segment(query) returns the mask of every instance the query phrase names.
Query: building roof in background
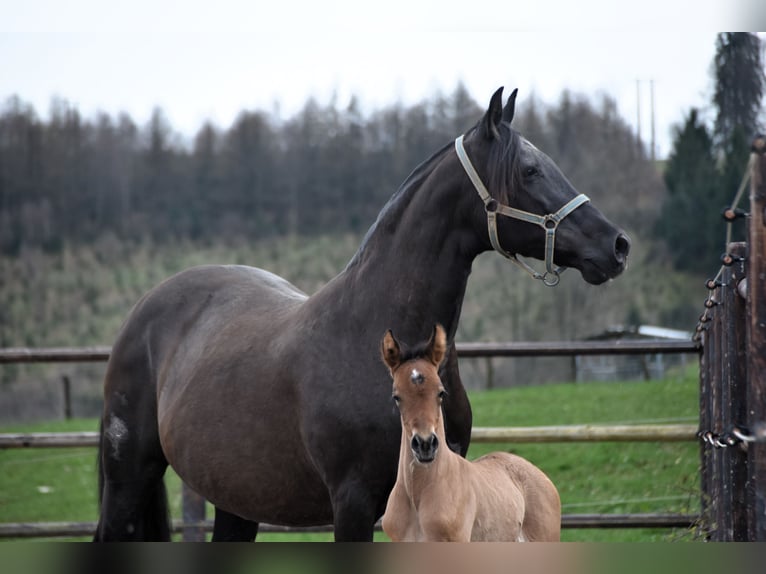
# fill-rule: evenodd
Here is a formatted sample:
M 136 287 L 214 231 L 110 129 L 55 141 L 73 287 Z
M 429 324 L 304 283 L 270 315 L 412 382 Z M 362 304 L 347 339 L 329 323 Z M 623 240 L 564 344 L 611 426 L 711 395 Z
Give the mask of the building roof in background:
M 587 337 L 587 340 L 622 339 L 640 339 L 644 338 L 653 339 L 682 340 L 689 340 L 693 337 L 691 332 L 651 325 L 626 326 L 618 325 L 608 327 L 603 333 Z

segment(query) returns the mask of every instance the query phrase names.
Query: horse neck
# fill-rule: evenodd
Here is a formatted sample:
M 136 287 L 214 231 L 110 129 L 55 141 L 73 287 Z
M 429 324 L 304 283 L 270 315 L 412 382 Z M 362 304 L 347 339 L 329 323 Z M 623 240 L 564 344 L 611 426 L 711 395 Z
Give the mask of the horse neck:
M 397 480 L 403 485 L 413 505 L 418 508 L 425 490 L 433 491 L 441 486 L 445 486 L 449 489 L 463 481 L 454 480 L 457 474 L 461 472 L 461 463 L 464 459 L 449 449 L 446 442 L 443 418 L 441 416 L 436 432 L 440 442 L 440 446 L 434 461 L 428 465 L 424 465 L 417 462 L 410 448 L 410 438 L 406 428 L 402 424 L 402 436 Z
M 469 186 L 456 157 L 444 151 L 414 173 L 384 208 L 354 257 L 339 278 L 361 288 L 353 289 L 357 302 L 369 309 L 369 317 L 374 318 L 376 311 L 386 318 L 397 317 L 401 322 L 396 332 L 406 339 L 414 331 L 419 336 L 424 325 L 430 330 L 436 320 L 444 326 L 450 339 L 454 336 L 473 260 L 484 249 L 470 221 L 471 214 L 481 207 L 481 202 Z

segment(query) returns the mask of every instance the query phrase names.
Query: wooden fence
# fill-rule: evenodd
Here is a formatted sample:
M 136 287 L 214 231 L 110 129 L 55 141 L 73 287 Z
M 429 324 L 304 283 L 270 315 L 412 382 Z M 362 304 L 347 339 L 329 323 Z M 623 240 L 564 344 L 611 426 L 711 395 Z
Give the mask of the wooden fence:
M 471 441 L 479 443 L 504 443 L 604 442 L 609 441 L 628 442 L 664 442 L 697 441 L 697 425 L 576 425 L 562 426 L 473 428 Z M 701 344 L 691 341 L 632 341 L 620 340 L 611 342 L 479 343 L 463 343 L 456 346 L 460 357 L 578 356 L 583 355 L 638 355 L 668 353 L 701 353 Z M 562 528 L 615 528 L 690 527 L 698 523 L 700 516 L 687 514 L 647 513 L 643 514 L 570 514 L 562 516 Z M 39 362 L 102 362 L 108 360 L 110 347 L 92 347 L 90 348 L 0 349 L 0 363 Z M 0 449 L 15 448 L 43 448 L 92 447 L 98 445 L 98 433 L 92 432 L 72 433 L 18 433 L 0 434 Z M 90 536 L 95 530 L 95 523 L 14 523 L 0 524 L 0 538 L 9 538 L 71 536 Z M 185 540 L 201 540 L 212 528 L 212 521 L 205 519 L 205 501 L 185 491 L 183 515 L 185 519 L 173 523 L 174 532 L 183 532 Z M 294 529 L 262 524 L 258 532 L 331 531 L 331 526 L 302 529 Z
M 703 521 L 707 526 L 709 539 L 716 541 L 766 541 L 766 138 L 760 137 L 754 141 L 750 167 L 750 213 L 746 216 L 748 243 L 728 243 L 721 273 L 708 283 L 710 294 L 697 329 L 704 351 L 701 359 L 700 434 L 703 439 L 701 480 Z

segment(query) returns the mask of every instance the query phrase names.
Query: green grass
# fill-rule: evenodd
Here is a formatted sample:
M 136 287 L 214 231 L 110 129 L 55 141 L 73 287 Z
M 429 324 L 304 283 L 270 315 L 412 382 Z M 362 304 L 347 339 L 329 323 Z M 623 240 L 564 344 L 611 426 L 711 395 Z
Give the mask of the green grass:
M 699 449 L 696 443 L 685 443 L 649 443 L 521 444 L 473 445 L 468 453 L 470 459 L 492 450 L 508 450 L 524 456 L 542 468 L 559 488 L 564 514 L 583 513 L 699 512 Z M 572 424 L 617 424 L 651 422 L 696 422 L 698 385 L 696 372 L 690 372 L 660 381 L 639 382 L 559 384 L 475 392 L 470 394 L 476 426 L 526 426 Z M 0 452 L 0 522 L 75 521 L 94 521 L 97 516 L 95 449 L 76 449 L 11 449 Z M 561 536 L 566 541 L 669 541 L 693 539 L 693 533 L 668 529 L 565 529 Z M 97 422 L 90 419 L 2 427 L 0 432 L 86 431 L 97 429 Z M 169 470 L 167 480 L 173 517 L 180 517 L 180 480 Z M 262 534 L 258 540 L 332 540 L 332 534 L 296 535 Z

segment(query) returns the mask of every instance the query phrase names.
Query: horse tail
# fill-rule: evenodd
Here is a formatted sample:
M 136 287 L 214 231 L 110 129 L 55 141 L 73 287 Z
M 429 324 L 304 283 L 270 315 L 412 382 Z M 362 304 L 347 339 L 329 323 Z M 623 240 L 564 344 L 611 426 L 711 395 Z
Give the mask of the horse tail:
M 94 542 L 101 541 L 101 515 L 103 503 L 104 483 L 104 476 L 102 459 L 103 437 L 103 418 L 101 418 L 99 422 L 99 437 L 97 449 L 97 465 L 98 501 L 99 520 L 96 529 L 93 540 Z
M 157 465 L 150 465 L 151 470 L 141 478 L 130 480 L 128 484 L 121 485 L 119 492 L 114 490 L 114 484 L 108 486 L 103 452 L 105 447 L 104 427 L 103 420 L 100 424 L 97 467 L 98 479 L 98 491 L 99 519 L 93 541 L 98 542 L 121 540 L 169 541 L 171 533 L 171 520 L 166 487 L 163 477 L 165 463 L 160 471 Z
M 161 447 L 156 420 L 156 407 L 152 402 L 151 385 L 132 384 L 132 377 L 143 375 L 140 361 L 130 369 L 121 365 L 125 360 L 122 355 L 111 359 L 105 383 L 105 405 L 100 424 L 98 452 L 98 480 L 99 520 L 93 541 L 170 541 L 170 516 L 164 476 L 168 464 Z
M 170 514 L 167 495 L 167 491 L 164 480 L 160 478 L 161 479 L 151 486 L 147 494 L 145 511 L 143 515 L 143 529 L 146 540 L 170 541 L 171 525 Z

